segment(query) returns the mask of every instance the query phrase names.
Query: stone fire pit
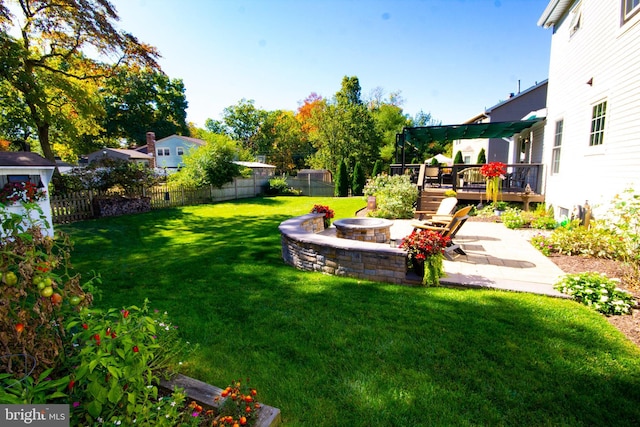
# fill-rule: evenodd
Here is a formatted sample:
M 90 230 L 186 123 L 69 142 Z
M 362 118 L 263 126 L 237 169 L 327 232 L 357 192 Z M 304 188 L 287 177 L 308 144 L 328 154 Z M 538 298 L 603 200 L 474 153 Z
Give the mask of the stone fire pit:
M 390 229 L 393 223 L 389 220 L 377 218 L 347 218 L 334 221 L 333 224 L 336 229 L 336 237 L 353 240 L 378 243 L 390 243 Z

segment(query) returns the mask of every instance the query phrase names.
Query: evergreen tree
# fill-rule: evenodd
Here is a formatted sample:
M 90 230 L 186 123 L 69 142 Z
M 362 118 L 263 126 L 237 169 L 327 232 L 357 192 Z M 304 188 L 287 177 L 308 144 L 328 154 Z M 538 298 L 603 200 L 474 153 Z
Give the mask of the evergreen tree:
M 361 166 L 360 162 L 356 162 L 353 173 L 352 186 L 352 196 L 362 196 L 364 187 L 366 183 L 366 179 L 363 168 Z
M 382 173 L 382 161 L 379 159 L 375 162 L 372 173 L 372 177 L 374 177 Z
M 479 152 L 477 160 L 477 164 L 485 164 L 486 162 L 486 155 L 485 150 L 483 147 Z
M 348 197 L 349 183 L 347 166 L 344 160 L 342 160 L 339 167 L 338 172 L 336 179 L 335 186 L 335 197 Z
M 461 151 L 457 151 L 456 156 L 455 154 L 454 164 L 463 164 L 464 162 L 463 157 Z

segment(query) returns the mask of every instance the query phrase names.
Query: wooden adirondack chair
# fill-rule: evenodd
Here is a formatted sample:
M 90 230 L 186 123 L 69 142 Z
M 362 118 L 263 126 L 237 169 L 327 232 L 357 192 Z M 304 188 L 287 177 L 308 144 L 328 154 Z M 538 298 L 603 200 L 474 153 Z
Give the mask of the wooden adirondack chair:
M 467 206 L 457 211 L 448 222 L 431 221 L 430 223 L 412 223 L 414 230 L 425 229 L 439 232 L 444 236 L 450 237 L 452 240 L 450 245 L 446 249 L 444 254 L 447 259 L 452 260 L 455 258 L 455 254 L 465 255 L 465 253 L 461 247 L 453 242 L 453 239 L 459 230 L 469 217 L 469 213 L 473 206 Z

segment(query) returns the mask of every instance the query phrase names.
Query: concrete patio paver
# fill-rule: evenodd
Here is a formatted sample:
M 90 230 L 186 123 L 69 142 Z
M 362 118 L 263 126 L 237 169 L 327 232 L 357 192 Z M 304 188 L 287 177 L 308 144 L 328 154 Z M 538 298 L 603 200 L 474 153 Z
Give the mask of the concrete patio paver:
M 532 246 L 522 231 L 509 229 L 500 223 L 467 221 L 453 240 L 462 247 L 466 254 L 458 256 L 453 261 L 445 260 L 444 265 L 446 276 L 441 281 L 441 285 L 497 289 L 542 294 L 557 297 L 567 297 L 552 287 L 564 273 L 559 267 Z M 399 243 L 401 239 L 412 232 L 411 220 L 395 220 L 391 230 L 391 239 Z

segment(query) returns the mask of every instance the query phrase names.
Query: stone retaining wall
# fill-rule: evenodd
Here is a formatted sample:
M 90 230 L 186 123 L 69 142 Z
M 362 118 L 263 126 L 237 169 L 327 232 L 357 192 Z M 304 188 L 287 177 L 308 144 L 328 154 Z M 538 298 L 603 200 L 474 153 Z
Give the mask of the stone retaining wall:
M 282 255 L 285 262 L 301 270 L 323 272 L 329 274 L 382 282 L 414 285 L 420 283 L 419 279 L 411 273 L 407 274 L 407 257 L 405 251 L 397 248 L 392 248 L 389 244 L 366 242 L 344 239 L 318 234 L 324 230 L 322 214 L 309 214 L 284 221 L 279 227 L 282 241 Z

